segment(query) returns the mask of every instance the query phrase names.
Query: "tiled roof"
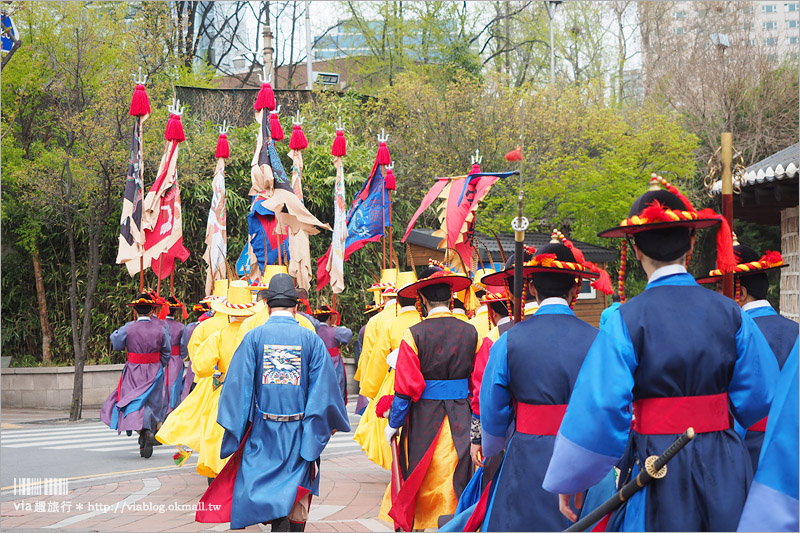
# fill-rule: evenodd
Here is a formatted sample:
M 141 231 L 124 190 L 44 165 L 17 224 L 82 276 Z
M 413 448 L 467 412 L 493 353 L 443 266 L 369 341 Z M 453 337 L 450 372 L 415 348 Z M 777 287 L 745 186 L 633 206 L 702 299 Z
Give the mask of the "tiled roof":
M 583 252 L 586 259 L 596 263 L 610 263 L 616 260 L 617 256 L 616 250 L 573 240 L 574 245 Z M 494 236 L 476 232 L 474 238 L 477 244 L 481 261 L 488 261 L 490 253 L 494 262 L 502 262 L 500 249 Z M 412 229 L 407 239 L 408 243 L 436 250 L 442 238 L 431 235 L 435 230 L 426 228 Z M 525 237 L 525 245 L 539 247 L 550 242 L 551 234 L 526 232 Z M 514 252 L 515 244 L 513 233 L 498 233 L 498 239 L 504 251 L 508 255 Z
M 745 170 L 743 188 L 763 183 L 795 178 L 798 176 L 800 164 L 800 143 L 796 143 L 752 165 Z M 712 187 L 712 194 L 717 195 L 721 193 L 721 180 L 716 180 Z

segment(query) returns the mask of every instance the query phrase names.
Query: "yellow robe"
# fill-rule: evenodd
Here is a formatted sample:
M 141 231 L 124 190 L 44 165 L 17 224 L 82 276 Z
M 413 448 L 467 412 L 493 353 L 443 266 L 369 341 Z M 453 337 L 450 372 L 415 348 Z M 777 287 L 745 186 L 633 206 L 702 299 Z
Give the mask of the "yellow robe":
M 399 348 L 404 332 L 410 327 L 420 322 L 419 312 L 415 309 L 402 312 L 386 321 L 384 328 L 384 334 L 380 337 L 374 350 L 364 378 L 373 379 L 378 376 L 382 376 L 382 381 L 374 398 L 370 401 L 359 422 L 354 438 L 361 446 L 363 450 L 371 461 L 387 470 L 391 469 L 391 449 L 383 434 L 388 421 L 384 418 L 378 417 L 375 408 L 378 401 L 385 395 L 390 395 L 394 393 L 394 372 L 389 372 L 390 367 L 386 361 L 387 356 L 394 350 Z
M 245 319 L 241 325 L 235 342 L 235 346 L 238 346 L 246 333 L 258 326 L 263 325 L 269 318 L 269 307 L 264 307 L 261 311 Z M 298 324 L 308 329 L 313 332 L 316 332 L 311 322 L 304 316 L 299 313 L 295 313 L 295 318 Z
M 489 327 L 488 308 L 485 306 L 480 307 L 475 316 L 471 319 L 469 321 L 475 328 L 477 330 L 479 339 L 483 339 L 489 331 Z
M 221 392 L 221 386 L 213 387 L 213 375 L 217 370 L 223 374 L 218 379 L 218 383 L 224 382 L 226 373 L 237 346 L 236 337 L 243 322 L 235 320 L 226 327 L 209 337 L 199 348 L 195 356 L 196 362 L 193 366 L 195 373 L 204 378 L 212 380 L 209 398 L 205 405 L 200 424 L 203 434 L 199 448 L 197 470 L 199 474 L 212 478 L 217 476 L 229 459 L 220 459 L 220 451 L 224 430 L 217 422 L 218 405 Z
M 358 367 L 356 371 L 354 379 L 360 382 L 360 394 L 371 399 L 375 398 L 384 376 L 385 372 L 385 367 L 382 373 L 372 374 L 367 375 L 367 370 L 371 365 L 370 361 L 378 343 L 385 330 L 386 321 L 396 318 L 398 309 L 398 305 L 396 301 L 386 305 L 384 309 L 369 320 L 365 329 L 364 341 Z
M 217 331 L 227 326 L 229 322 L 227 315 L 220 313 L 215 313 L 214 315 L 203 321 L 198 324 L 192 334 L 187 346 L 190 362 L 194 363 L 194 355 L 201 344 L 210 336 Z M 199 384 L 199 378 L 196 374 L 193 381 Z

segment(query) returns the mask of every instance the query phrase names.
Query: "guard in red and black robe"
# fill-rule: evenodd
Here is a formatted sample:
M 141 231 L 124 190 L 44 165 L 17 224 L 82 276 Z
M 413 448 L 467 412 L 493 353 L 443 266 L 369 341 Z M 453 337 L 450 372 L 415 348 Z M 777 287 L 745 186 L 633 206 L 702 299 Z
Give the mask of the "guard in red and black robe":
M 402 487 L 393 499 L 389 515 L 402 530 L 423 529 L 437 526 L 439 516 L 454 513 L 458 498 L 472 475 L 469 434 L 471 415 L 468 384 L 478 343 L 477 332 L 472 325 L 455 317 L 450 309 L 452 294 L 470 286 L 470 278 L 429 266 L 427 277 L 402 289 L 400 295 L 406 297 L 419 296 L 428 313 L 425 319 L 407 330 L 400 345 L 396 369 L 395 394 L 386 434 L 390 442 L 401 428 L 399 465 L 403 481 Z

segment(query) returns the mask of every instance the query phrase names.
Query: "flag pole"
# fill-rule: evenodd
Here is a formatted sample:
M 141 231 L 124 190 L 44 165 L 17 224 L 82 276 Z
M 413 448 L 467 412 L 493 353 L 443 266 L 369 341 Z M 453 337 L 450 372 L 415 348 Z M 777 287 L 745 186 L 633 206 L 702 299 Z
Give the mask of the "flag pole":
M 515 233 L 515 243 L 514 278 L 513 293 L 516 299 L 513 316 L 514 323 L 519 323 L 525 314 L 522 308 L 524 286 L 523 279 L 524 246 L 525 232 L 528 226 L 528 220 L 523 215 L 523 199 L 522 176 L 521 170 L 522 166 L 522 161 L 520 158 L 520 176 L 518 196 L 518 213 L 516 218 L 512 222 L 512 228 Z M 520 98 L 520 155 L 522 149 L 524 118 L 524 111 L 523 100 Z
M 160 272 L 161 274 L 163 263 L 163 256 L 164 254 L 162 253 L 159 258 L 159 271 L 157 276 L 158 280 L 157 285 L 157 294 L 160 298 L 161 279 Z
M 143 254 L 141 254 L 139 259 L 140 267 L 140 293 L 142 293 L 144 288 L 143 274 L 144 270 L 143 261 Z

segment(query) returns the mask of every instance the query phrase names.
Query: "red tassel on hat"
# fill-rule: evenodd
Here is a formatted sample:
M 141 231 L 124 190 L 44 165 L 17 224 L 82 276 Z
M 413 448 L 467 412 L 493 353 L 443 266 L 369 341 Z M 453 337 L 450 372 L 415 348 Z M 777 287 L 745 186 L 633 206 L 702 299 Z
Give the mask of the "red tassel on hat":
M 225 134 L 220 134 L 217 142 L 215 154 L 215 158 L 230 158 L 230 152 L 227 135 Z
M 771 251 L 767 250 L 764 256 L 760 261 L 766 263 L 767 266 L 777 266 L 783 264 L 783 261 L 781 253 L 776 251 Z
M 293 150 L 303 150 L 308 147 L 308 143 L 305 135 L 300 124 L 294 124 L 292 134 L 289 143 L 289 148 Z
M 522 161 L 522 148 L 518 144 L 517 148 L 509 152 L 505 156 L 506 161 Z
M 148 96 L 146 92 L 145 86 L 141 84 L 137 84 L 131 102 L 129 114 L 131 116 L 140 116 L 150 114 L 151 110 Z
M 185 135 L 180 116 L 174 114 L 170 114 L 169 120 L 168 120 L 165 133 L 165 139 L 168 141 L 172 141 L 181 142 L 185 141 Z
M 707 218 L 716 217 L 721 221 L 720 225 L 717 229 L 716 241 L 717 247 L 717 268 L 723 273 L 729 273 L 733 271 L 737 264 L 733 249 L 731 228 L 727 220 L 724 216 L 717 214 L 712 210 L 707 208 L 700 211 L 698 214 L 700 218 L 709 217 Z
M 587 261 L 584 265 L 590 270 L 600 274 L 599 278 L 591 283 L 590 285 L 604 294 L 609 295 L 613 293 L 613 289 L 608 272 L 604 269 L 602 269 L 593 263 Z
M 384 186 L 386 190 L 396 190 L 396 180 L 392 169 L 387 169 L 386 175 L 385 177 Z
M 380 165 L 387 165 L 391 164 L 391 158 L 389 150 L 385 142 L 380 142 L 379 147 L 377 153 L 377 163 Z
M 275 141 L 279 141 L 284 139 L 284 132 L 280 123 L 277 113 L 270 113 L 270 122 L 271 138 Z
M 346 155 L 346 141 L 343 130 L 337 130 L 336 133 L 331 152 L 333 156 L 341 157 Z
M 265 108 L 271 111 L 276 109 L 276 102 L 273 90 L 269 83 L 262 83 L 261 87 L 254 105 L 254 110 L 259 111 Z

